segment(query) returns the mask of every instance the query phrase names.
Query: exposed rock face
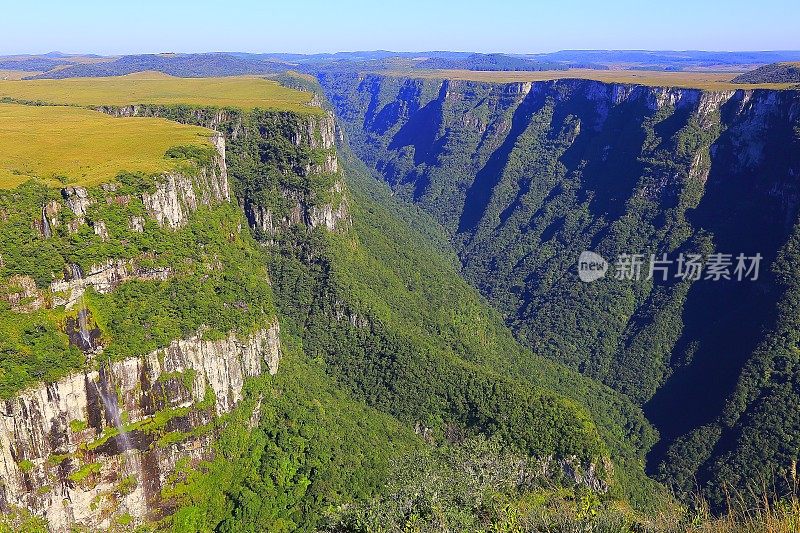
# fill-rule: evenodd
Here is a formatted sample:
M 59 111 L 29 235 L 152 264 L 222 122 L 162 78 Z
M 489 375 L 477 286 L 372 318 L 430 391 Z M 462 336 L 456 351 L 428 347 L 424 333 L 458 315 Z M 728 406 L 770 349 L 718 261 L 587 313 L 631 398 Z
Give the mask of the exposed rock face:
M 114 526 L 116 519 L 130 514 L 135 524 L 159 518 L 175 510 L 161 495 L 179 460 L 188 462 L 188 469 L 213 458 L 214 419 L 234 409 L 241 401 L 246 378 L 277 371 L 281 353 L 278 323 L 247 336 L 232 334 L 221 340 L 203 339 L 203 331 L 145 356 L 101 364 L 100 369 L 76 373 L 54 382 L 25 390 L 12 399 L 0 403 L 0 513 L 12 507 L 24 507 L 48 520 L 53 531 L 69 531 L 78 526 L 102 531 Z M 227 170 L 225 136 L 216 133 L 211 139 L 218 152 L 211 165 L 190 175 L 174 172 L 161 175 L 153 192 L 141 194 L 145 216 L 135 195 L 119 193 L 120 185 L 109 183 L 96 188 L 68 187 L 62 190 L 62 199 L 43 206 L 34 223 L 46 239 L 59 222 L 59 209 L 70 209 L 75 216 L 60 219 L 73 232 L 90 229 L 105 242 L 118 238 L 113 219 L 96 215 L 99 206 L 131 206 L 137 209 L 127 213 L 129 228 L 138 232 L 155 223 L 176 230 L 187 224 L 194 210 L 231 201 Z M 110 259 L 82 270 L 70 264 L 61 279 L 55 279 L 48 288 L 37 289 L 32 277 L 14 278 L 3 296 L 17 313 L 59 307 L 72 310 L 64 320 L 63 329 L 73 346 L 78 346 L 95 366 L 107 343 L 82 299 L 87 287 L 106 295 L 128 280 L 165 280 L 174 273 L 168 268 L 143 268 L 139 259 Z M 275 226 L 299 223 L 334 230 L 349 218 L 343 181 L 337 178 L 331 190 L 319 193 L 325 200 L 287 188 L 276 192 L 280 202 L 291 203 L 291 208 L 275 222 L 271 210 L 261 207 L 247 215 L 267 234 L 273 234 Z M 320 151 L 306 167 L 307 151 L 302 149 L 291 171 L 298 175 L 337 174 L 333 116 L 300 118 L 280 133 L 288 140 Z M 229 140 L 245 132 L 238 112 L 199 110 L 181 118 L 211 127 L 222 126 Z M 158 116 L 167 110 L 151 106 L 102 109 L 118 116 Z M 219 259 L 208 262 L 209 269 L 224 269 Z M 259 408 L 250 417 L 251 427 L 258 423 Z
M 348 228 L 351 224 L 346 190 L 343 179 L 337 176 L 329 190 L 325 191 L 326 199 L 321 201 L 314 195 L 318 193 L 299 189 L 285 188 L 280 191 L 285 208 L 279 216 L 271 208 L 254 202 L 246 198 L 242 202 L 251 227 L 259 232 L 262 240 L 271 244 L 276 231 L 292 225 L 302 224 L 311 229 L 324 228 L 330 232 Z M 315 116 L 303 117 L 298 128 L 294 132 L 290 140 L 295 146 L 320 150 L 324 150 L 323 159 L 308 163 L 297 171 L 304 176 L 325 176 L 339 173 L 339 164 L 335 148 L 336 144 L 336 129 L 334 116 L 330 112 L 321 117 Z
M 154 193 L 144 193 L 141 199 L 149 213 L 160 225 L 178 229 L 187 223 L 189 214 L 202 205 L 209 206 L 230 201 L 230 196 L 227 169 L 225 157 L 225 141 L 222 135 L 216 134 L 211 139 L 217 151 L 217 155 L 213 160 L 210 168 L 201 168 L 192 176 L 172 172 L 162 175 Z M 73 234 L 85 220 L 89 208 L 94 201 L 85 187 L 65 187 L 61 192 L 67 206 L 74 214 L 76 218 L 70 222 L 70 230 Z M 42 220 L 35 220 L 34 224 L 44 237 L 48 238 L 58 223 L 57 215 L 61 205 L 56 200 L 42 207 Z M 132 199 L 129 195 L 111 196 L 105 197 L 108 204 L 128 205 Z M 109 237 L 104 221 L 94 221 L 93 231 L 105 241 Z M 142 232 L 144 222 L 139 216 L 131 219 L 131 228 Z M 113 182 L 102 186 L 103 191 L 112 193 L 117 189 Z
M 135 216 L 131 217 L 129 227 L 134 231 L 141 233 L 144 231 L 144 225 L 145 221 L 143 217 Z
M 99 236 L 103 242 L 107 242 L 109 240 L 109 236 L 108 232 L 107 227 L 104 221 L 95 221 L 93 224 L 93 230 L 95 234 Z
M 259 134 L 243 127 L 243 114 L 239 112 L 209 109 L 197 109 L 190 112 L 176 115 L 170 108 L 154 105 L 132 105 L 123 107 L 104 106 L 97 109 L 113 116 L 140 116 L 163 117 L 181 122 L 199 125 L 219 131 L 212 139 L 219 155 L 215 163 L 216 170 L 208 176 L 204 173 L 201 180 L 194 179 L 194 187 L 187 177 L 168 175 L 156 192 L 143 198 L 148 211 L 163 225 L 175 228 L 185 225 L 188 213 L 195 209 L 198 202 L 205 204 L 229 200 L 225 159 L 225 137 L 236 140 L 242 135 Z M 266 242 L 271 242 L 277 228 L 302 223 L 312 228 L 324 227 L 330 231 L 349 226 L 350 220 L 344 182 L 337 178 L 331 191 L 334 201 L 320 204 L 312 195 L 289 189 L 279 191 L 290 204 L 286 214 L 276 218 L 272 209 L 245 198 L 240 199 L 252 229 L 259 230 Z M 332 111 L 321 115 L 297 115 L 298 121 L 287 135 L 287 140 L 297 146 L 326 152 L 296 171 L 305 176 L 337 174 L 340 169 L 336 149 L 336 122 Z M 199 198 L 197 190 L 205 192 Z M 131 227 L 139 227 L 132 220 Z
M 550 479 L 557 478 L 553 470 L 560 470 L 566 478 L 576 485 L 589 488 L 592 492 L 603 494 L 609 490 L 609 485 L 607 480 L 611 477 L 609 474 L 612 469 L 612 463 L 606 459 L 602 465 L 606 472 L 605 476 L 598 472 L 598 466 L 594 463 L 582 461 L 574 455 L 557 461 L 553 461 L 551 457 L 543 461 L 542 464 L 543 469 L 546 473 L 544 477 Z
M 335 119 L 333 113 L 329 112 L 322 118 L 311 116 L 304 117 L 301 127 L 294 131 L 293 138 L 293 143 L 299 146 L 304 145 L 315 148 L 331 149 L 335 147 Z
M 42 207 L 41 220 L 34 220 L 34 226 L 45 239 L 49 238 L 53 236 L 53 231 L 59 224 L 58 213 L 60 209 L 60 204 L 54 200 L 49 202 Z
M 310 229 L 323 228 L 331 232 L 345 229 L 351 226 L 351 220 L 343 183 L 337 180 L 331 188 L 332 195 L 337 199 L 328 202 L 316 204 L 301 192 L 288 190 L 282 191 L 282 195 L 288 206 L 287 212 L 282 216 L 278 217 L 274 216 L 271 208 L 245 201 L 245 213 L 251 228 L 258 231 L 262 240 L 268 244 L 272 243 L 277 230 L 287 228 L 293 225 L 303 224 Z
M 82 218 L 86 215 L 88 207 L 91 205 L 92 201 L 87 190 L 83 187 L 68 187 L 62 190 L 62 195 L 66 201 L 69 208 L 72 210 L 76 217 Z
M 214 135 L 213 141 L 218 153 L 211 169 L 201 168 L 196 176 L 192 177 L 174 173 L 169 173 L 165 175 L 153 194 L 142 194 L 142 200 L 149 213 L 157 220 L 159 224 L 175 228 L 181 227 L 187 223 L 189 214 L 197 209 L 199 205 L 207 206 L 230 201 L 230 197 L 225 156 L 225 141 L 221 135 Z
M 309 224 L 312 228 L 320 227 L 324 227 L 330 232 L 342 227 L 349 227 L 351 223 L 347 201 L 344 191 L 344 184 L 340 181 L 336 181 L 331 189 L 339 198 L 337 205 L 333 202 L 311 207 L 308 214 Z
M 137 267 L 134 262 L 123 260 L 110 260 L 105 263 L 92 266 L 88 272 L 77 275 L 72 271 L 62 280 L 53 281 L 49 287 L 52 294 L 52 303 L 55 307 L 64 306 L 69 310 L 83 294 L 87 287 L 91 287 L 102 294 L 107 294 L 123 282 L 130 279 L 147 280 L 163 280 L 168 278 L 171 273 L 171 269 L 146 269 Z
M 275 234 L 275 226 L 273 220 L 272 210 L 263 206 L 248 203 L 246 207 L 246 214 L 248 218 L 250 226 L 254 229 L 269 237 L 271 244 L 271 239 Z
M 312 227 L 324 227 L 329 231 L 334 231 L 341 221 L 348 220 L 348 213 L 345 202 L 341 202 L 338 208 L 334 208 L 331 204 L 326 204 L 320 207 L 313 207 L 311 211 L 310 218 Z
M 212 458 L 213 428 L 210 424 L 214 417 L 230 411 L 241 400 L 244 379 L 262 374 L 262 368 L 275 375 L 280 357 L 279 329 L 277 324 L 240 339 L 235 334 L 218 341 L 203 340 L 200 333 L 190 338 L 172 342 L 169 346 L 143 357 L 118 361 L 99 370 L 73 374 L 51 384 L 44 384 L 24 392 L 0 405 L 0 510 L 12 505 L 25 507 L 48 520 L 52 531 L 66 532 L 76 525 L 98 530 L 108 530 L 116 517 L 128 514 L 138 523 L 159 518 L 170 506 L 161 499 L 160 491 L 179 460 L 188 460 L 190 465 Z M 168 434 L 174 438 L 158 440 Z
M 298 146 L 306 146 L 313 149 L 323 149 L 328 151 L 322 163 L 310 164 L 306 169 L 306 174 L 332 174 L 338 172 L 339 168 L 337 156 L 335 152 L 335 119 L 332 113 L 328 111 L 323 118 L 313 117 L 306 117 L 299 128 L 295 130 L 292 142 Z
M 98 106 L 95 110 L 117 117 L 152 117 L 181 119 L 178 121 L 201 125 L 213 130 L 218 130 L 220 125 L 234 122 L 233 130 L 236 135 L 241 129 L 241 113 L 224 109 L 204 108 L 197 108 L 190 110 L 186 114 L 179 117 L 173 117 L 166 108 L 156 105 L 127 105 L 125 106 Z
M 33 312 L 45 306 L 46 301 L 44 295 L 37 287 L 33 278 L 29 276 L 22 276 L 16 275 L 9 278 L 8 283 L 3 292 L 2 299 L 6 301 L 11 305 L 11 309 L 16 312 Z

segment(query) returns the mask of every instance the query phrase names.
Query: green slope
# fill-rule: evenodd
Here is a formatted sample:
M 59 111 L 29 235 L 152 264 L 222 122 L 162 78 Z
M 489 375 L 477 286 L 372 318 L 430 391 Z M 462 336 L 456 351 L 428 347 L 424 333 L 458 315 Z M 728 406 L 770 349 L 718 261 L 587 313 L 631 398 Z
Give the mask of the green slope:
M 642 481 L 643 456 L 655 437 L 637 408 L 615 393 L 526 351 L 515 341 L 498 316 L 459 276 L 452 256 L 442 251 L 446 246 L 440 230 L 433 225 L 417 233 L 404 220 L 422 229 L 425 218 L 394 200 L 368 175 L 345 147 L 340 147 L 353 227 L 339 232 L 310 231 L 301 225 L 285 228 L 272 237 L 255 232 L 258 237 L 273 242 L 270 275 L 281 319 L 296 330 L 307 355 L 326 361 L 330 372 L 357 397 L 409 424 L 420 423 L 441 434 L 451 424 L 469 431 L 503 435 L 505 442 L 532 454 L 576 455 L 590 461 L 610 455 L 619 462 L 615 490 L 652 494 L 652 487 Z M 245 117 L 234 114 L 218 127 L 225 132 L 237 131 L 228 144 L 230 172 L 237 194 L 247 210 L 260 206 L 280 211 L 273 198 L 300 198 L 307 206 L 322 203 L 331 184 L 329 175 L 295 176 L 314 156 L 287 143 L 299 119 L 288 114 L 252 113 Z M 153 108 L 152 113 L 186 122 L 200 122 L 215 115 L 174 108 Z
M 347 186 L 344 192 L 337 185 L 342 175 L 321 170 L 334 152 L 320 145 L 319 117 L 267 111 L 163 106 L 140 106 L 139 113 L 187 123 L 213 125 L 227 136 L 228 174 L 237 203 L 199 207 L 181 229 L 162 228 L 148 218 L 140 194 L 154 191 L 158 176 L 120 174 L 112 187 L 91 187 L 85 222 L 77 225 L 70 210 L 62 209 L 49 237 L 41 226 L 42 211 L 60 192 L 32 183 L 3 193 L 3 280 L 7 287 L 2 324 L 6 332 L 0 385 L 4 397 L 39 379 L 51 380 L 90 364 L 69 337 L 69 324 L 80 319 L 59 307 L 21 313 L 9 295 L 20 289 L 14 276 L 29 275 L 41 291 L 73 263 L 85 270 L 109 259 L 133 262 L 145 272 L 169 269 L 166 279 L 128 280 L 106 295 L 89 290 L 84 298 L 93 334 L 104 345 L 103 360 L 139 356 L 204 328 L 208 338 L 249 330 L 279 317 L 287 352 L 277 377 L 257 378 L 248 383 L 244 402 L 232 413 L 214 422 L 217 456 L 194 473 L 178 469 L 161 492 L 170 509 L 161 526 L 181 530 L 216 528 L 225 531 L 315 529 L 326 521 L 326 510 L 381 497 L 393 472 L 388 467 L 421 453 L 421 447 L 446 447 L 480 436 L 492 439 L 502 451 L 535 460 L 547 460 L 571 472 L 536 482 L 560 488 L 547 498 L 564 498 L 591 482 L 604 498 L 628 497 L 640 505 L 660 490 L 644 482 L 642 457 L 655 438 L 637 407 L 612 391 L 527 351 L 515 341 L 497 313 L 460 276 L 441 227 L 395 200 L 371 178 L 343 145 L 341 154 Z M 346 205 L 350 218 L 334 231 L 310 227 L 310 212 L 332 205 Z M 210 163 L 213 153 L 181 146 L 169 151 L 191 175 Z M 249 226 L 257 209 L 269 210 L 276 224 L 271 233 Z M 253 432 L 246 428 L 256 404 L 262 416 Z M 142 232 L 132 227 L 132 217 L 144 217 Z
M 489 299 L 522 342 L 537 352 L 605 383 L 642 405 L 663 437 L 650 456 L 650 470 L 683 491 L 693 491 L 697 483 L 708 488 L 714 504 L 722 504 L 723 484 L 747 493 L 762 482 L 768 469 L 779 477 L 791 477 L 796 423 L 782 404 L 794 405 L 795 391 L 775 385 L 778 370 L 759 361 L 775 358 L 775 346 L 797 322 L 783 310 L 792 299 L 777 258 L 796 259 L 788 240 L 797 221 L 800 125 L 796 109 L 800 95 L 797 91 L 722 92 L 609 84 L 581 79 L 502 84 L 324 72 L 319 78 L 348 134 L 355 153 L 401 198 L 416 204 L 446 227 L 463 267 L 463 275 Z M 575 265 L 582 250 L 594 250 L 613 262 L 619 254 L 667 254 L 674 260 L 682 253 L 763 254 L 758 282 L 655 280 L 633 281 L 608 279 L 588 285 L 579 281 Z M 754 379 L 754 367 L 773 377 Z M 746 403 L 753 412 L 740 417 Z M 774 393 L 782 402 L 766 402 Z M 720 466 L 733 460 L 734 469 Z

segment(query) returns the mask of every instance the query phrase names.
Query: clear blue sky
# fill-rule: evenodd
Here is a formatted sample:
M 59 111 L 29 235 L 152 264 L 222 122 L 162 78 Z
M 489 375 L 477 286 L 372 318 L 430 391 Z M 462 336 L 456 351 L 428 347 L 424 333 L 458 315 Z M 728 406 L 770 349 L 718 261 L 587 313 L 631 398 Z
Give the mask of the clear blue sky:
M 48 52 L 52 50 L 109 54 L 172 51 L 320 52 L 383 49 L 397 51 L 443 50 L 532 53 L 564 49 L 749 50 L 800 49 L 800 0 L 670 0 L 653 2 L 628 0 L 556 0 L 545 2 L 536 0 L 434 1 L 351 0 L 207 1 L 144 0 L 125 2 L 27 0 L 7 2 L 0 8 L 0 54 Z

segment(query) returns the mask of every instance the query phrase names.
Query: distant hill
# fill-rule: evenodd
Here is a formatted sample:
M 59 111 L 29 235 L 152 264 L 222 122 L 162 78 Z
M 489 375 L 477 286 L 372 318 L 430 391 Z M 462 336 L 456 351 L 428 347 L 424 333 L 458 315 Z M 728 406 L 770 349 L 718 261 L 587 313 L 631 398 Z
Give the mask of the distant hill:
M 326 68 L 345 69 L 388 70 L 400 68 L 407 69 L 455 69 L 481 71 L 526 71 L 563 70 L 568 68 L 567 64 L 533 58 L 524 58 L 501 54 L 487 54 L 452 52 L 442 52 L 398 53 L 377 51 L 312 55 L 278 54 L 211 53 L 203 54 L 154 54 L 125 56 L 109 61 L 84 64 L 72 64 L 64 68 L 53 70 L 55 61 L 48 59 L 36 59 L 26 70 L 46 71 L 35 78 L 59 78 L 115 76 L 144 71 L 157 71 L 180 77 L 199 77 L 272 74 L 291 69 L 313 73 Z M 584 64 L 585 68 L 606 68 L 601 66 Z
M 0 69 L 26 71 L 30 72 L 43 71 L 47 71 L 68 63 L 70 61 L 54 60 L 40 57 L 20 58 L 4 58 L 0 57 Z
M 649 70 L 665 70 L 716 69 L 728 67 L 763 65 L 777 62 L 800 61 L 800 51 L 766 51 L 744 52 L 686 51 L 611 50 L 565 50 L 551 53 L 535 54 L 524 56 L 542 61 L 550 61 L 564 63 L 572 67 L 578 64 L 592 63 L 611 66 L 625 66 L 629 68 L 643 68 Z
M 439 51 L 397 52 L 379 50 L 314 54 L 221 52 L 188 54 L 144 54 L 105 58 L 101 61 L 84 61 L 88 56 L 75 56 L 54 52 L 40 56 L 0 57 L 0 69 L 29 71 L 39 78 L 59 78 L 113 76 L 151 70 L 179 77 L 200 77 L 273 74 L 293 70 L 313 74 L 321 71 L 342 70 L 380 71 L 403 70 L 526 71 L 562 70 L 579 68 L 601 70 L 613 69 L 669 71 L 709 71 L 742 72 L 761 65 L 800 61 L 800 51 L 750 52 L 662 51 L 628 50 L 573 50 L 535 54 L 482 53 Z
M 144 71 L 159 71 L 169 75 L 180 77 L 205 77 L 256 74 L 269 74 L 285 71 L 288 64 L 257 57 L 240 57 L 232 54 L 214 53 L 210 54 L 152 54 L 125 56 L 113 61 L 90 64 L 76 64 L 66 68 L 41 74 L 36 78 L 61 78 L 115 76 Z
M 735 83 L 800 83 L 800 62 L 782 62 L 766 65 L 745 73 L 736 77 L 732 81 Z
M 569 67 L 564 64 L 551 61 L 543 61 L 525 58 L 514 57 L 502 54 L 472 54 L 466 57 L 454 58 L 438 57 L 426 59 L 420 62 L 416 66 L 423 69 L 449 69 L 491 71 L 530 71 L 553 70 L 565 70 Z

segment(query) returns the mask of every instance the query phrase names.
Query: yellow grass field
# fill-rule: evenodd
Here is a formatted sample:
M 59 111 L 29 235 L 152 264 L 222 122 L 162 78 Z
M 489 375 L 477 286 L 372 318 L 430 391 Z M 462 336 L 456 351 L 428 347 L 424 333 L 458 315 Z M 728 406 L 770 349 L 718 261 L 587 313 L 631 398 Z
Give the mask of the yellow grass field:
M 585 79 L 605 82 L 670 87 L 695 88 L 710 90 L 728 90 L 762 88 L 781 89 L 789 89 L 792 84 L 735 84 L 730 82 L 739 72 L 714 73 L 704 72 L 676 72 L 620 70 L 570 69 L 565 71 L 469 71 L 463 70 L 393 71 L 392 75 L 408 77 L 435 79 L 450 79 L 500 83 L 534 81 L 545 81 L 559 79 Z
M 114 118 L 99 112 L 74 107 L 54 106 L 30 106 L 11 104 L 0 104 L 0 188 L 12 188 L 34 177 L 54 186 L 65 183 L 59 177 L 65 177 L 68 184 L 89 185 L 110 181 L 121 171 L 156 173 L 171 170 L 177 164 L 163 156 L 170 147 L 181 145 L 210 145 L 211 130 L 200 127 L 183 125 L 163 119 L 147 118 Z
M 249 110 L 255 108 L 292 111 L 304 113 L 322 113 L 318 107 L 310 106 L 312 94 L 284 87 L 273 81 L 255 77 L 177 78 L 154 72 L 143 72 L 124 76 L 115 77 L 32 80 L 0 80 L 0 98 L 9 98 L 28 101 L 38 101 L 54 104 L 86 106 L 144 104 L 181 104 L 241 108 Z

